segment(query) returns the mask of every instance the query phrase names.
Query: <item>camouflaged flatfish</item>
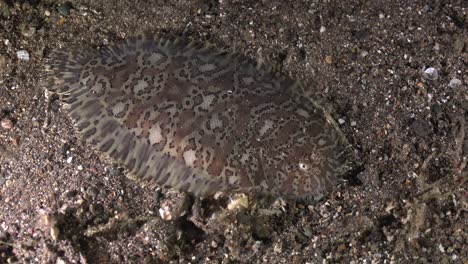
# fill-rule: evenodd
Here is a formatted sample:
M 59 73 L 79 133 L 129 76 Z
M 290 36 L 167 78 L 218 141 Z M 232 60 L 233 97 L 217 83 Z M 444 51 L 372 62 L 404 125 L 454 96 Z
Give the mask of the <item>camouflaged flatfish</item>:
M 76 127 L 90 145 L 124 165 L 129 171 L 131 177 L 203 196 L 211 195 L 218 191 L 251 193 L 305 200 L 321 197 L 325 191 L 335 184 L 345 162 L 344 152 L 346 141 L 330 116 L 318 105 L 301 95 L 299 83 L 241 55 L 233 55 L 215 47 L 173 38 L 137 36 L 106 47 L 98 51 L 54 52 L 47 65 L 52 82 L 48 90 L 61 94 Z

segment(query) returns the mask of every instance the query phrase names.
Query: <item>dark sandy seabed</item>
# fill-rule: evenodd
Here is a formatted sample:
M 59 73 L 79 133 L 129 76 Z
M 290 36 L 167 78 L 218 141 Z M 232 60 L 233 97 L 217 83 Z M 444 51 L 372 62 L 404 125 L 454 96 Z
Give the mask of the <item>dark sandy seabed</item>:
M 178 263 L 260 263 L 468 263 L 467 206 L 467 125 L 468 1 L 453 1 L 132 1 L 22 1 L 0 0 L 0 263 Z M 128 36 L 147 31 L 172 34 L 214 43 L 221 47 L 269 62 L 282 72 L 303 80 L 310 94 L 329 108 L 353 147 L 357 165 L 348 179 L 319 202 L 308 204 L 222 195 L 202 202 L 199 220 L 191 220 L 190 204 L 183 194 L 153 186 L 142 186 L 126 178 L 125 171 L 90 148 L 75 132 L 59 100 L 46 94 L 43 67 L 47 55 L 54 49 L 98 48 Z

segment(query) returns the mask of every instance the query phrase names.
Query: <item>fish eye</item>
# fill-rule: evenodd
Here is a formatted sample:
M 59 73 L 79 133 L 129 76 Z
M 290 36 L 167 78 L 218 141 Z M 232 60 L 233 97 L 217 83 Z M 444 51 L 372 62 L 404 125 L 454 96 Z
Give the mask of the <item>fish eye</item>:
M 299 167 L 300 169 L 305 171 L 309 169 L 309 166 L 306 164 L 302 162 L 299 162 Z

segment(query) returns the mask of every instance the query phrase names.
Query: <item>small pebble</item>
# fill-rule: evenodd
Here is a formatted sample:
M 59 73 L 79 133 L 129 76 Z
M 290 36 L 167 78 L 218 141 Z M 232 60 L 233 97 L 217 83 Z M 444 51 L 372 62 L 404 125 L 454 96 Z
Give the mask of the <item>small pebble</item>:
M 445 250 L 442 244 L 438 244 L 440 245 L 438 247 L 440 252 L 445 253 Z
M 69 145 L 65 143 L 65 144 L 62 145 L 60 149 L 60 152 L 62 156 L 65 156 L 70 148 L 70 146 Z
M 230 202 L 227 206 L 228 211 L 229 210 L 232 210 L 244 208 L 248 208 L 248 197 L 244 195 L 240 195 L 242 196 L 235 198 L 232 200 Z
M 58 25 L 63 25 L 65 23 L 65 19 L 62 17 L 60 18 L 59 19 L 57 22 Z
M 439 76 L 438 73 L 437 69 L 433 68 L 434 67 L 430 67 L 426 69 L 425 68 L 423 75 L 426 79 L 433 80 L 437 80 Z
M 461 80 L 460 80 L 456 78 L 455 78 L 451 80 L 449 84 L 449 87 L 454 88 L 460 86 L 462 84 Z
M 364 50 L 363 49 L 360 53 L 361 57 L 366 57 L 368 54 L 368 52 Z
M 353 127 L 357 125 L 358 124 L 354 121 L 351 121 L 350 125 Z
M 23 24 L 21 27 L 21 34 L 26 37 L 32 37 L 35 33 L 36 32 L 36 28 L 28 25 Z
M 9 18 L 11 15 L 11 11 L 7 4 L 5 3 L 7 2 L 1 1 L 0 2 L 0 17 L 2 16 L 6 18 Z
M 252 246 L 252 250 L 254 251 L 258 251 L 261 247 L 262 246 L 262 242 L 260 241 L 255 241 L 254 245 Z
M 46 10 L 45 9 L 44 14 L 45 16 L 49 17 L 51 15 L 50 11 Z
M 82 169 L 83 171 L 83 166 L 82 165 L 78 165 L 77 168 L 77 169 L 81 171 Z
M 7 62 L 6 64 L 6 58 L 4 56 L 0 55 L 0 74 L 6 67 Z
M 312 235 L 312 231 L 310 227 L 304 227 L 303 229 L 303 233 L 305 236 L 310 238 Z
M 39 121 L 38 120 L 34 120 L 33 119 L 32 124 L 34 127 L 39 127 L 40 125 Z
M 212 241 L 211 243 L 211 247 L 216 248 L 218 247 L 218 245 L 216 241 Z
M 410 130 L 417 136 L 424 138 L 427 138 L 432 132 L 433 129 L 431 123 L 423 119 L 417 119 L 413 121 L 413 122 L 410 126 Z
M 65 17 L 67 17 L 70 13 L 70 11 L 73 7 L 72 3 L 68 1 L 62 4 L 57 7 L 57 12 L 58 10 L 59 14 Z
M 50 230 L 50 233 L 53 240 L 57 240 L 59 235 L 59 230 L 57 226 L 53 226 Z
M 4 119 L 1 119 L 0 124 L 2 128 L 7 129 L 9 130 L 13 128 L 13 124 L 11 120 L 6 118 L 2 118 Z
M 113 176 L 119 176 L 121 174 L 121 170 L 117 167 L 112 167 L 109 171 L 110 175 Z
M 13 185 L 13 181 L 9 179 L 7 181 L 6 179 L 5 185 L 7 188 L 11 187 Z
M 282 251 L 282 244 L 283 243 L 279 242 L 275 244 L 273 250 L 275 253 L 281 253 Z
M 455 34 L 455 39 L 453 43 L 453 48 L 457 54 L 461 54 L 463 51 L 465 46 L 465 42 L 464 37 L 465 39 L 465 34 L 457 34 L 456 36 Z
M 50 214 L 43 212 L 45 213 L 41 213 L 41 215 L 39 219 L 39 224 L 42 226 L 46 227 L 50 227 L 54 226 L 57 222 L 57 221 L 56 217 L 52 214 Z
M 321 26 L 320 29 L 320 33 L 322 33 L 326 31 L 326 28 L 323 26 Z
M 99 192 L 95 187 L 92 186 L 88 188 L 87 191 L 88 196 L 92 199 L 95 199 L 97 196 Z
M 68 190 L 70 191 L 66 191 L 64 195 L 66 196 L 64 197 L 70 198 L 68 199 L 75 197 L 79 192 L 76 190 Z
M 267 224 L 262 221 L 263 222 L 257 222 L 252 225 L 253 230 L 253 235 L 257 238 L 262 240 L 267 239 L 268 239 L 271 237 L 272 233 L 270 229 L 271 228 L 268 228 Z
M 68 157 L 66 161 L 67 161 L 68 165 L 69 164 L 72 162 L 73 158 L 73 156 L 69 156 L 71 157 Z
M 10 234 L 8 232 L 4 231 L 0 231 L 0 241 L 4 241 L 4 242 L 8 241 L 9 237 L 10 239 Z
M 162 219 L 168 221 L 172 220 L 172 218 L 173 218 L 171 213 L 170 210 L 169 206 L 164 206 L 159 209 L 159 213 Z
M 30 57 L 29 53 L 25 50 L 20 50 L 18 51 L 17 52 L 17 58 L 21 60 L 28 61 L 29 61 Z
M 45 166 L 45 170 L 48 171 L 52 171 L 53 170 L 53 166 L 49 164 L 48 164 Z
M 333 61 L 331 56 L 327 55 L 325 58 L 325 62 L 328 64 L 332 64 Z
M 339 118 L 338 121 L 339 124 L 344 124 L 345 122 L 345 120 L 341 118 Z

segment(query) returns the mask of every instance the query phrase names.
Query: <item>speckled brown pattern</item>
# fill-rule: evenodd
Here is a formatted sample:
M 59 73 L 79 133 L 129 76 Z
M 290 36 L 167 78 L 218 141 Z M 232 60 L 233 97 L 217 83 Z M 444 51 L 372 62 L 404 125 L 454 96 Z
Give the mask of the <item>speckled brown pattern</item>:
M 241 55 L 232 55 L 215 47 L 176 39 L 160 37 L 138 36 L 104 48 L 98 52 L 56 52 L 50 60 L 50 75 L 55 83 L 49 89 L 62 95 L 77 128 L 92 146 L 108 155 L 128 168 L 133 178 L 150 181 L 201 196 L 210 195 L 218 191 L 236 191 L 279 196 L 304 200 L 320 198 L 327 189 L 335 184 L 345 162 L 344 152 L 345 140 L 329 115 L 317 104 L 300 95 L 300 83 L 272 71 L 266 66 L 258 64 Z

